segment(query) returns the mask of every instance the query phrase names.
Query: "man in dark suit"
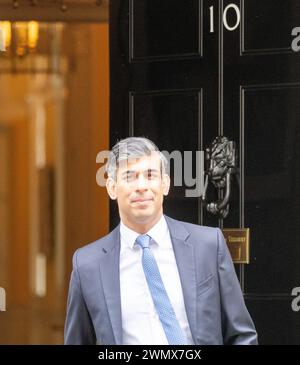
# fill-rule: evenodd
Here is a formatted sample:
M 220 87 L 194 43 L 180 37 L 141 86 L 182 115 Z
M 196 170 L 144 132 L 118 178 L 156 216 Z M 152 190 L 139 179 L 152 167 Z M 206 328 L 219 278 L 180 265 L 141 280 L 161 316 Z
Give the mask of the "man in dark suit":
M 163 215 L 163 197 L 169 193 L 170 178 L 166 172 L 167 162 L 165 157 L 151 141 L 145 138 L 131 137 L 117 143 L 110 153 L 107 165 L 108 178 L 106 185 L 110 199 L 117 200 L 121 222 L 113 231 L 106 236 L 76 251 L 73 258 L 73 269 L 70 283 L 65 330 L 65 344 L 72 344 L 159 344 L 257 344 L 257 336 L 255 328 L 245 305 L 243 297 L 230 255 L 220 229 L 201 226 L 175 220 Z

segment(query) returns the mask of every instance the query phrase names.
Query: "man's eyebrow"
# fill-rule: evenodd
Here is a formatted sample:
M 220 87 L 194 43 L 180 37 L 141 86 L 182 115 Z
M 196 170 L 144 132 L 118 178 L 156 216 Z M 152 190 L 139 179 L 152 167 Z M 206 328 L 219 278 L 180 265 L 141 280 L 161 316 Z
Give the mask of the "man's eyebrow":
M 127 170 L 123 172 L 122 175 L 123 176 L 133 173 L 135 173 L 135 171 L 133 170 Z
M 123 174 L 120 175 L 125 176 L 132 173 L 136 173 L 136 171 L 134 170 L 127 170 L 121 173 Z M 159 172 L 159 170 L 154 168 L 148 168 L 150 169 L 146 169 L 142 172 Z
M 154 168 L 149 168 L 151 169 L 147 169 L 144 171 L 151 172 L 159 172 L 159 170 Z

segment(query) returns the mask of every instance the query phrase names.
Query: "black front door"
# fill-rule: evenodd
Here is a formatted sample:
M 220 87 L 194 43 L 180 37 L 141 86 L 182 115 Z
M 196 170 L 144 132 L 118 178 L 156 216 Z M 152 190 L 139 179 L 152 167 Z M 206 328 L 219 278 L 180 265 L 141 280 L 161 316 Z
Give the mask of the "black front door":
M 185 197 L 186 186 L 174 186 L 165 202 L 165 212 L 174 218 L 205 225 L 235 228 L 250 227 L 251 247 L 250 264 L 236 267 L 246 301 L 258 331 L 260 343 L 273 344 L 300 344 L 300 316 L 297 305 L 292 305 L 292 290 L 300 286 L 300 271 L 297 264 L 300 260 L 300 195 L 298 191 L 300 176 L 300 57 L 291 47 L 293 27 L 300 26 L 300 5 L 297 0 L 244 0 L 236 1 L 210 0 L 113 0 L 110 6 L 111 84 L 111 145 L 118 139 L 132 135 L 149 137 L 164 151 L 203 151 L 217 135 L 224 135 L 236 143 L 238 154 L 238 169 L 232 184 L 229 215 L 222 219 L 207 212 L 199 197 Z M 112 206 L 111 215 L 111 226 L 116 224 L 116 211 Z M 197 160 L 195 156 L 193 163 L 195 172 Z

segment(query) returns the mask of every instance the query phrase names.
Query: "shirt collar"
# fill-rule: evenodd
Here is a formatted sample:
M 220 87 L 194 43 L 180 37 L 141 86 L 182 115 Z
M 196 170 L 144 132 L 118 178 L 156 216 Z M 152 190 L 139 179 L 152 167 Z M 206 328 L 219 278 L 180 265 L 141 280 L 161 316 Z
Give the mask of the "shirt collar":
M 169 242 L 165 239 L 168 232 L 168 228 L 164 215 L 162 215 L 160 219 L 146 234 L 148 234 L 159 246 L 163 247 L 168 244 L 166 243 Z M 140 234 L 136 232 L 128 227 L 121 221 L 120 225 L 120 229 L 121 241 L 126 247 L 133 249 L 136 239 Z

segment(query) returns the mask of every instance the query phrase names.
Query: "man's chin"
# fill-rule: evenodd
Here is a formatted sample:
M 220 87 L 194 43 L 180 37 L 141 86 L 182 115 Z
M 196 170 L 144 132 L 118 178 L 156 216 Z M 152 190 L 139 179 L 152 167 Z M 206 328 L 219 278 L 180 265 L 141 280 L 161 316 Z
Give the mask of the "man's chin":
M 157 213 L 155 213 L 151 210 L 144 209 L 146 210 L 141 210 L 138 212 L 134 212 L 133 217 L 134 221 L 137 223 L 142 224 L 146 224 L 152 222 L 157 217 Z
M 146 223 L 150 222 L 153 218 L 153 215 L 145 212 L 141 212 L 143 213 L 139 213 L 139 214 L 134 216 L 134 220 L 138 223 Z

